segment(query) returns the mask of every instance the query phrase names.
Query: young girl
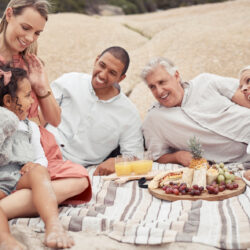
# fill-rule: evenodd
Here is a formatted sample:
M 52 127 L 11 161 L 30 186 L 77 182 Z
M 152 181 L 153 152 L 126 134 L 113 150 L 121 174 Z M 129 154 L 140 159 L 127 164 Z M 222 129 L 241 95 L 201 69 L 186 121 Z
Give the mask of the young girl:
M 55 194 L 50 181 L 50 177 L 47 168 L 47 161 L 40 143 L 40 134 L 38 126 L 27 119 L 30 107 L 34 101 L 31 95 L 31 86 L 27 76 L 27 72 L 23 69 L 0 66 L 0 115 L 1 119 L 0 124 L 0 199 L 5 197 L 15 190 L 28 189 L 32 190 L 32 200 L 37 210 L 44 222 L 46 230 L 44 242 L 46 246 L 56 248 L 66 248 L 70 247 L 74 244 L 73 240 L 64 230 L 59 220 L 58 215 L 57 202 Z M 1 209 L 0 212 L 0 249 L 24 249 L 24 247 L 11 236 L 8 227 L 7 218 Z
M 42 125 L 39 127 L 41 135 L 41 143 L 48 161 L 48 170 L 52 181 L 52 185 L 56 195 L 58 203 L 65 203 L 78 204 L 89 201 L 91 197 L 91 187 L 87 171 L 83 166 L 67 161 L 63 161 L 62 155 L 53 135 L 43 127 L 44 123 L 49 123 L 56 127 L 60 122 L 60 109 L 52 93 L 42 64 L 35 55 L 36 51 L 37 40 L 44 28 L 48 17 L 49 2 L 46 0 L 11 0 L 6 9 L 0 23 L 0 61 L 6 64 L 9 63 L 14 67 L 18 67 L 28 70 L 28 74 L 32 89 L 32 95 L 34 102 L 30 110 L 29 117 L 34 119 Z M 0 205 L 9 219 L 22 216 L 28 216 L 36 214 L 37 210 L 33 205 L 30 189 L 22 189 L 1 200 Z M 23 203 L 16 202 L 21 199 Z

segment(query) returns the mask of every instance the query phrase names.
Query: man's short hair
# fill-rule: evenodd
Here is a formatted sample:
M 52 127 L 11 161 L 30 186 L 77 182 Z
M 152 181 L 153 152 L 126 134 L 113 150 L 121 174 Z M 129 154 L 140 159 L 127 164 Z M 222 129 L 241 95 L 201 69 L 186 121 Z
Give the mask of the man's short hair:
M 129 56 L 127 52 L 124 48 L 118 46 L 114 46 L 106 49 L 101 53 L 100 57 L 106 53 L 108 52 L 114 56 L 115 58 L 119 60 L 123 63 L 124 67 L 123 71 L 121 75 L 124 75 L 126 73 L 129 66 L 130 60 Z
M 173 62 L 166 58 L 161 57 L 157 57 L 149 61 L 147 65 L 143 68 L 141 75 L 142 79 L 146 82 L 146 79 L 148 75 L 152 70 L 158 66 L 163 66 L 168 73 L 173 76 L 177 70 Z

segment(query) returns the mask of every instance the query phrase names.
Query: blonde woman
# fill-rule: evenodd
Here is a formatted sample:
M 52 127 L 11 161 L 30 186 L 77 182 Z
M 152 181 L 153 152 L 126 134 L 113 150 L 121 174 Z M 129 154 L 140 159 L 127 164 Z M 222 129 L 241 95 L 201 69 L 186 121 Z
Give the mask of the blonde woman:
M 27 70 L 29 79 L 32 87 L 32 95 L 34 102 L 30 110 L 29 118 L 34 120 L 40 125 L 41 141 L 45 154 L 48 160 L 48 168 L 58 203 L 66 203 L 79 204 L 90 200 L 91 196 L 91 186 L 86 169 L 82 166 L 68 161 L 63 161 L 62 155 L 53 135 L 42 126 L 47 123 L 57 127 L 61 119 L 61 111 L 51 91 L 42 63 L 36 56 L 37 46 L 36 42 L 44 28 L 48 18 L 49 2 L 46 0 L 11 0 L 8 5 L 5 11 L 0 24 L 0 60 L 2 64 L 9 64 L 14 67 L 19 67 Z M 0 206 L 9 218 L 24 216 L 29 216 L 38 213 L 33 204 L 30 190 L 26 189 L 22 189 L 8 196 L 0 201 Z

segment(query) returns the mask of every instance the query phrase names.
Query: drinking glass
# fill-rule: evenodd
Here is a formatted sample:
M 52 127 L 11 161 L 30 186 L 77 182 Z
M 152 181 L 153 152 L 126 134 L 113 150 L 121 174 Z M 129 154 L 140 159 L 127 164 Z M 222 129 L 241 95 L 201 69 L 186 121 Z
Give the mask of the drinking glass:
M 132 158 L 130 156 L 126 155 L 120 155 L 115 158 L 115 171 L 118 177 L 119 176 L 123 176 L 130 175 L 132 172 Z
M 152 156 L 151 152 L 147 151 L 143 152 L 138 152 L 136 155 L 137 160 L 133 161 L 133 167 L 132 169 L 134 173 L 139 175 L 143 174 L 147 174 L 148 172 L 152 170 L 152 165 L 153 163 Z

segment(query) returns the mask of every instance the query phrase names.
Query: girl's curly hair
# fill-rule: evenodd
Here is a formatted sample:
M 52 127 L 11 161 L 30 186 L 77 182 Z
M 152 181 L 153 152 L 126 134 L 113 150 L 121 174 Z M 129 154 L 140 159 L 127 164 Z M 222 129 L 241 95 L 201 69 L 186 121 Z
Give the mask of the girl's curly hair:
M 27 71 L 23 69 L 19 68 L 14 68 L 7 65 L 3 66 L 2 64 L 0 67 L 0 69 L 6 72 L 11 71 L 11 77 L 10 82 L 6 85 L 4 85 L 4 79 L 3 75 L 2 78 L 0 75 L 0 106 L 4 106 L 3 99 L 6 94 L 8 94 L 13 98 L 17 97 L 16 96 L 16 92 L 18 88 L 18 82 L 24 79 L 25 78 L 27 78 Z

